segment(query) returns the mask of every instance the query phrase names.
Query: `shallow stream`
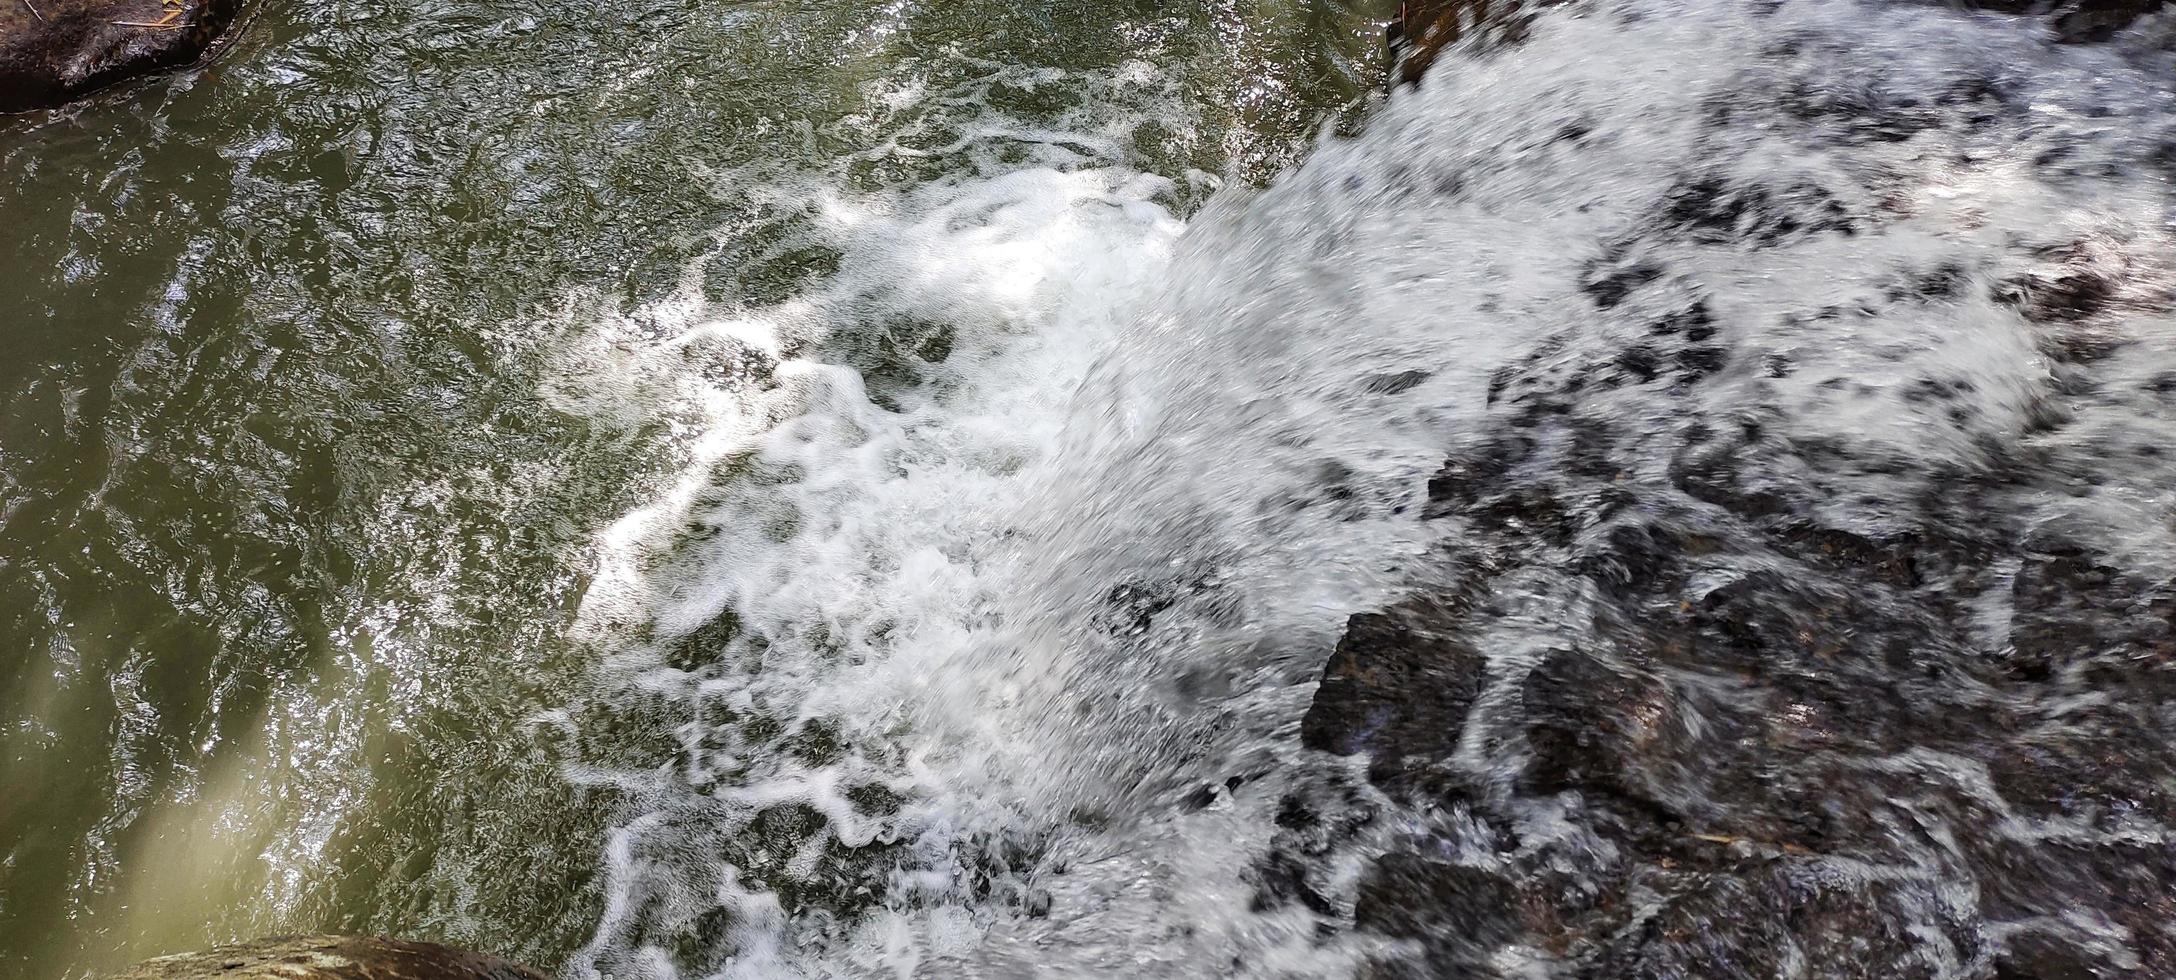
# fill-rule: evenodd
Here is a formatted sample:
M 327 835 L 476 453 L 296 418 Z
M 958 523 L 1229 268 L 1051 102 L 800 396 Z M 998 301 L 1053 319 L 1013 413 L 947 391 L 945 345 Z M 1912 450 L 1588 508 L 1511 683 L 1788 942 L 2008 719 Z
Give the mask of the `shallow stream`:
M 2167 414 L 2152 379 L 2176 376 L 2170 303 L 2176 59 L 2163 21 L 2104 46 L 2052 47 L 2034 21 L 1909 3 L 1633 1 L 1547 11 L 1521 43 L 1461 48 L 1420 91 L 1381 103 L 1383 4 L 1296 0 L 1154 3 L 678 0 L 564 7 L 470 0 L 268 4 L 217 64 L 0 128 L 0 399 L 0 976 L 67 977 L 221 939 L 312 929 L 437 937 L 587 977 L 1346 975 L 1384 947 L 1350 927 L 1352 884 L 1373 852 L 1432 816 L 1394 817 L 1324 859 L 1319 904 L 1262 902 L 1259 870 L 1293 774 L 1364 766 L 1301 748 L 1298 726 L 1347 617 L 1439 583 L 1461 525 L 1422 518 L 1430 476 L 1500 418 L 1500 381 L 1615 362 L 1624 379 L 1558 393 L 1667 441 L 1685 421 L 1773 403 L 1789 438 L 1837 446 L 1831 516 L 1871 535 L 1938 470 L 2024 431 L 2062 373 L 2047 337 L 2099 330 L 2124 338 L 2123 396 L 2076 408 L 2110 462 L 2066 505 L 2014 504 L 2115 542 L 2148 573 L 2170 568 Z M 2114 284 L 2074 318 L 2000 291 L 2082 270 Z M 1535 607 L 1502 650 L 1579 640 L 1576 611 Z M 1693 338 L 1631 339 L 1687 304 L 1702 311 Z M 1899 307 L 1893 286 L 1954 278 Z M 1921 373 L 1942 376 L 1942 403 L 1912 396 Z

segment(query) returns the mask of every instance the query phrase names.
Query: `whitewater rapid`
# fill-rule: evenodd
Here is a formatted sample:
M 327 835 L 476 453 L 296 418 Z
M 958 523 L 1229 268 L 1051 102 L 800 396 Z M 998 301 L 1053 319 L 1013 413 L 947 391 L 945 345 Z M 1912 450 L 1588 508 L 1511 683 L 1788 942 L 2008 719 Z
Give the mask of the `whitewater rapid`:
M 1257 192 L 1203 174 L 1145 174 L 1111 133 L 1170 106 L 1145 65 L 1065 92 L 1148 91 L 1133 105 L 1084 106 L 1074 131 L 1024 126 L 978 103 L 978 84 L 898 94 L 956 107 L 957 140 L 934 151 L 894 140 L 819 174 L 735 173 L 718 178 L 791 214 L 790 245 L 835 252 L 836 267 L 773 302 L 718 302 L 698 284 L 569 340 L 551 396 L 558 407 L 659 439 L 681 464 L 649 502 L 606 530 L 578 625 L 599 655 L 595 701 L 540 721 L 600 744 L 632 737 L 669 742 L 668 763 L 628 766 L 603 747 L 567 771 L 633 800 L 602 848 L 608 905 L 570 973 L 583 977 L 1338 975 L 1383 947 L 1342 927 L 1360 865 L 1407 824 L 1393 819 L 1327 862 L 1328 910 L 1257 901 L 1257 864 L 1276 832 L 1279 801 L 1307 772 L 1357 765 L 1300 749 L 1296 729 L 1345 619 L 1435 581 L 1455 526 L 1420 520 L 1429 476 L 1487 431 L 1505 371 L 1548 377 L 1620 363 L 1619 381 L 1572 393 L 1660 436 L 1759 403 L 1788 437 L 1884 464 L 1802 477 L 1832 488 L 1827 517 L 1870 528 L 2033 417 L 2051 381 L 2047 336 L 1998 285 L 2104 274 L 2120 328 L 2140 379 L 2176 368 L 2168 289 L 2176 246 L 2167 170 L 2147 166 L 2176 142 L 2167 23 L 2151 20 L 2111 47 L 2052 49 L 2031 22 L 1909 4 L 1633 2 L 1552 8 L 1521 45 L 1446 56 L 1422 88 L 1390 99 L 1356 139 L 1324 139 L 1306 165 Z M 2176 475 L 2163 455 L 2111 456 L 2105 488 L 2033 505 L 2162 569 L 2176 566 L 2166 527 Z M 2079 427 L 2104 444 L 2157 445 L 2163 409 L 2114 398 Z M 904 154 L 943 157 L 940 177 L 876 188 L 854 178 L 856 163 Z M 1934 277 L 1957 282 L 1930 302 L 1897 303 L 1896 289 Z M 1518 644 L 1547 647 L 1558 610 L 1535 609 Z M 1960 380 L 1942 401 L 1912 395 L 1928 376 Z

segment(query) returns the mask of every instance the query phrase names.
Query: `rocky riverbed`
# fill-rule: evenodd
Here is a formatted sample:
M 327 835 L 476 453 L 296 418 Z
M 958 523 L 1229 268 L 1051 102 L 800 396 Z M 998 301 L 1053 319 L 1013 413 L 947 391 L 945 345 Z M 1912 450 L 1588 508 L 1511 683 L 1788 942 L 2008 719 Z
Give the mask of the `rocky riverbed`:
M 1329 858 L 1364 835 L 1390 841 L 1358 885 L 1355 926 L 1398 943 L 1376 962 L 1376 977 L 1992 977 L 2008 980 L 2176 976 L 2176 584 L 2167 561 L 2170 432 L 2176 432 L 2176 288 L 2169 232 L 2150 218 L 2176 184 L 2176 130 L 2104 103 L 2103 118 L 2138 135 L 2114 153 L 2036 124 L 2016 76 L 1961 73 L 1929 99 L 1876 68 L 1846 100 L 1789 68 L 1713 109 L 1708 128 L 1768 118 L 1778 144 L 1833 158 L 1887 143 L 1954 155 L 1959 170 L 2023 154 L 2032 181 L 2084 198 L 2094 183 L 2139 175 L 2161 182 L 2136 233 L 2033 236 L 2023 228 L 1940 261 L 1867 267 L 1916 208 L 1902 168 L 1842 165 L 1792 187 L 1725 165 L 1685 176 L 1632 231 L 1605 243 L 1582 284 L 1595 327 L 1563 333 L 1492 376 L 1485 411 L 1427 487 L 1424 519 L 1455 529 L 1433 572 L 1442 584 L 1350 621 L 1303 722 L 1303 741 L 1330 754 L 1367 754 L 1364 786 L 1331 769 L 1283 802 L 1280 843 L 1259 869 L 1258 902 L 1333 908 Z M 1832 297 L 1772 325 L 1743 324 L 1752 277 L 1791 274 L 1768 254 L 1793 251 L 1846 261 Z M 2047 24 L 2046 44 L 2109 41 L 2156 3 L 2010 6 Z M 2015 323 L 2013 357 L 2033 366 L 1986 373 L 1937 350 L 1960 316 Z M 2176 34 L 2163 25 L 2095 63 L 2158 70 Z M 1778 57 L 1820 65 L 1818 31 L 1777 36 Z M 1871 414 L 1845 429 L 1805 424 L 1856 404 Z

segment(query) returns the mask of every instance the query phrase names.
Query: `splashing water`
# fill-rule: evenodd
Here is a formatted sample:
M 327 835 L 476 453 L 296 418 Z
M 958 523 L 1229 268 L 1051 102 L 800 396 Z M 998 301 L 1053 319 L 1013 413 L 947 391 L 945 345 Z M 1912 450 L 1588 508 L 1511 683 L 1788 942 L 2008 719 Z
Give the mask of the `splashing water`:
M 686 462 L 675 484 L 610 529 L 581 625 L 604 656 L 596 698 L 543 720 L 582 745 L 570 778 L 624 790 L 630 803 L 606 846 L 609 904 L 574 976 L 1313 976 L 1341 974 L 1384 948 L 1349 926 L 1354 877 L 1409 813 L 1324 859 L 1317 903 L 1265 902 L 1261 869 L 1286 796 L 1344 763 L 1298 747 L 1299 723 L 1346 617 L 1434 584 L 1478 532 L 1423 518 L 1427 483 L 1446 459 L 1502 437 L 1504 405 L 1542 401 L 1639 435 L 1592 473 L 1576 444 L 1545 446 L 1537 466 L 1573 497 L 1654 479 L 1715 425 L 1757 418 L 1774 438 L 1830 450 L 1832 463 L 1767 470 L 1815 520 L 1877 536 L 2032 432 L 2064 396 L 2065 423 L 2036 444 L 2077 485 L 2061 496 L 2034 488 L 2001 505 L 2030 525 L 2056 525 L 2165 579 L 2172 564 L 2168 378 L 2176 378 L 2176 86 L 2170 21 L 2148 19 L 2107 47 L 2051 47 L 2031 22 L 1907 4 L 1637 2 L 1551 8 L 1517 45 L 1456 50 L 1427 80 L 1259 195 L 1226 192 L 1184 227 L 1172 210 L 1208 189 L 1203 175 L 1133 172 L 1096 132 L 1027 131 L 990 112 L 942 152 L 968 161 L 950 176 L 889 188 L 740 172 L 720 179 L 801 214 L 791 246 L 836 252 L 836 269 L 775 303 L 713 304 L 694 286 L 569 345 L 551 395 L 566 410 L 660 431 Z M 1538 610 L 1491 657 L 1593 639 L 1574 609 Z

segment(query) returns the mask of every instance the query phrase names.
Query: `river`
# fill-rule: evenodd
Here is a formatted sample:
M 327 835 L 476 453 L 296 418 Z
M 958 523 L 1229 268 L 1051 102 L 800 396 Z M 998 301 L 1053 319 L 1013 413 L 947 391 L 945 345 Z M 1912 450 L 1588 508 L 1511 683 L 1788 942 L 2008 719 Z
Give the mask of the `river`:
M 837 274 L 846 232 L 833 209 L 882 208 L 926 185 L 1048 165 L 1053 206 L 1102 193 L 1096 173 L 1174 174 L 1155 189 L 1109 189 L 1157 213 L 1106 250 L 1169 234 L 1218 180 L 1259 181 L 1301 154 L 1319 124 L 1371 91 L 1381 12 L 1326 2 L 1151 4 L 669 2 L 562 7 L 498 2 L 267 4 L 219 63 L 54 117 L 0 128 L 0 245 L 15 284 L 0 293 L 7 419 L 0 435 L 0 617 L 9 649 L 0 681 L 0 975 L 44 978 L 228 937 L 309 927 L 435 935 L 554 965 L 594 935 L 605 903 L 600 855 L 625 791 L 563 778 L 568 750 L 644 759 L 664 732 L 610 709 L 570 748 L 535 720 L 589 684 L 601 647 L 569 629 L 598 567 L 601 529 L 676 485 L 702 440 L 652 408 L 609 411 L 566 394 L 585 344 L 645 351 L 715 309 L 773 308 Z M 896 324 L 808 339 L 872 369 L 913 354 L 875 346 Z M 1034 300 L 984 312 L 1025 330 Z
M 1558 394 L 1669 439 L 1768 398 L 1790 437 L 1884 464 L 1839 468 L 1830 512 L 1866 534 L 1925 493 L 1920 477 L 2031 427 L 2045 339 L 1997 285 L 2116 268 L 2077 321 L 2136 339 L 2122 378 L 2176 366 L 2166 335 L 2176 129 L 2165 38 L 2052 48 L 2023 20 L 1915 4 L 1631 2 L 1543 14 L 1525 44 L 1471 50 L 1420 90 L 1383 103 L 1382 3 L 650 0 L 608 6 L 314 1 L 264 7 L 217 64 L 0 129 L 0 340 L 0 640 L 0 976 L 69 977 L 225 939 L 303 930 L 398 933 L 473 946 L 581 977 L 1346 975 L 1384 948 L 1346 925 L 1366 859 L 1435 817 L 1416 809 L 1324 857 L 1325 903 L 1262 902 L 1258 869 L 1305 774 L 1347 766 L 1300 746 L 1298 726 L 1347 617 L 1433 583 L 1468 531 L 1420 513 L 1444 458 L 1489 429 L 1505 376 L 1547 388 L 1583 360 L 1624 365 L 1633 379 Z M 2167 466 L 2148 452 L 2168 409 L 2148 396 L 2076 409 L 2123 456 L 2071 505 L 2013 503 L 2110 541 L 2148 575 L 2169 568 Z M 1972 300 L 1880 307 L 1886 283 L 1952 270 Z M 1634 342 L 1645 321 L 1689 303 L 1725 335 Z M 1955 373 L 1953 426 L 1909 391 L 1938 367 Z M 1590 634 L 1538 608 L 1504 648 Z

